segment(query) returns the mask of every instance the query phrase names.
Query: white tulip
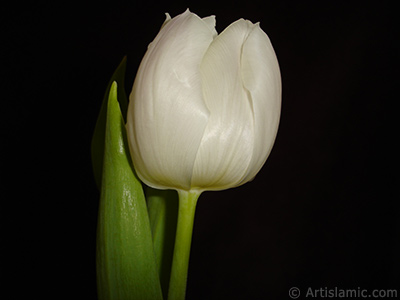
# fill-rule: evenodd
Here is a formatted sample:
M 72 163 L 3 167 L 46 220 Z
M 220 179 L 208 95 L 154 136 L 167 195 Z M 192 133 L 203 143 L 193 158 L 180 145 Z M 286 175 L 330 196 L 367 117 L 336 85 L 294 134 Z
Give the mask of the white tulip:
M 187 10 L 182 14 L 171 19 L 168 15 L 159 33 L 150 45 L 140 65 L 130 97 L 127 120 L 127 132 L 132 160 L 136 171 L 141 180 L 149 186 L 159 189 L 173 189 L 187 191 L 223 190 L 241 185 L 253 179 L 264 164 L 273 146 L 279 123 L 281 104 L 281 82 L 279 66 L 274 50 L 268 37 L 258 24 L 241 19 L 228 26 L 219 36 L 215 29 L 215 16 L 201 18 Z

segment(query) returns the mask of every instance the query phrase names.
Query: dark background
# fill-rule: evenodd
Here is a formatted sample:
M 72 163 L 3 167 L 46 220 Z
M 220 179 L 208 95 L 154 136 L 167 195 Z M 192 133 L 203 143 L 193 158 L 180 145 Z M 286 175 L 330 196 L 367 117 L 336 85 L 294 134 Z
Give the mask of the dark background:
M 12 288 L 16 298 L 27 292 L 42 299 L 55 299 L 65 296 L 71 299 L 96 299 L 95 264 L 95 236 L 98 200 L 99 196 L 92 175 L 90 156 L 90 141 L 103 95 L 110 76 L 124 55 L 128 56 L 126 84 L 129 93 L 141 58 L 164 20 L 164 13 L 169 12 L 172 17 L 183 12 L 187 7 L 200 16 L 216 15 L 218 32 L 240 17 L 259 23 L 272 41 L 281 67 L 283 91 L 281 123 L 274 148 L 267 162 L 254 181 L 238 188 L 220 192 L 206 192 L 201 197 L 197 209 L 187 291 L 187 299 L 288 299 L 289 287 L 299 287 L 304 298 L 307 288 L 399 289 L 399 199 L 395 184 L 398 175 L 395 156 L 398 134 L 393 113 L 398 97 L 394 84 L 398 82 L 396 61 L 399 50 L 395 29 L 396 17 L 390 2 L 287 1 L 173 2 L 134 1 L 93 3 L 55 2 L 5 7 L 2 23 L 3 73 L 1 133 L 2 137 L 3 207 L 4 232 L 9 241 L 3 247 L 9 251 L 2 263 L 11 267 L 6 276 L 20 288 Z

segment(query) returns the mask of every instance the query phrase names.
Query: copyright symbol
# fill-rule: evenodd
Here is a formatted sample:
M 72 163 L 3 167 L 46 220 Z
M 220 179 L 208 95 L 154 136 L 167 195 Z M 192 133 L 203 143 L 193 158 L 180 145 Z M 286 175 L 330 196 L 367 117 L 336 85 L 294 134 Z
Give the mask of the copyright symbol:
M 299 288 L 295 287 L 291 287 L 293 288 L 290 288 L 289 293 L 290 298 L 295 299 L 296 299 L 300 296 L 300 292 Z

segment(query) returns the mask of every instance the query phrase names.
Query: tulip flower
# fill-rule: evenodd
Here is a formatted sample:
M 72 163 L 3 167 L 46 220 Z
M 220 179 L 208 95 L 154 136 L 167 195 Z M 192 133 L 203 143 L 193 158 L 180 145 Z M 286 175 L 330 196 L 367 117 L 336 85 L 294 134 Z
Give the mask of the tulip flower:
M 253 179 L 265 162 L 272 148 L 278 128 L 281 103 L 281 84 L 279 67 L 276 56 L 268 37 L 257 24 L 241 19 L 228 26 L 221 34 L 217 35 L 214 16 L 208 17 L 202 19 L 188 10 L 172 19 L 168 16 L 157 36 L 149 46 L 139 68 L 130 97 L 127 119 L 127 128 L 130 150 L 135 168 L 140 179 L 149 186 L 159 189 L 196 190 L 223 190 L 241 185 Z
M 272 149 L 278 128 L 281 104 L 281 83 L 279 65 L 269 38 L 258 24 L 242 19 L 230 24 L 220 35 L 215 31 L 215 16 L 201 18 L 187 10 L 182 14 L 171 19 L 169 14 L 154 41 L 150 44 L 138 70 L 130 97 L 126 125 L 128 142 L 134 167 L 140 179 L 149 186 L 158 189 L 177 189 L 180 198 L 176 238 L 168 299 L 184 299 L 186 280 L 194 213 L 197 199 L 201 192 L 208 190 L 221 190 L 239 186 L 253 179 L 262 167 Z

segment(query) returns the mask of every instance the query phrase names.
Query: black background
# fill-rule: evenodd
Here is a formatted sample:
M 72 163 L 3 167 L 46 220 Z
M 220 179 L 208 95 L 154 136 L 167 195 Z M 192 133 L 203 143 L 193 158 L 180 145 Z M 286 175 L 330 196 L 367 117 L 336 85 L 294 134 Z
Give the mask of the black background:
M 392 113 L 399 96 L 393 85 L 398 82 L 396 60 L 399 51 L 394 8 L 387 2 L 290 1 L 170 2 L 127 2 L 78 3 L 53 1 L 5 8 L 2 29 L 3 93 L 1 118 L 3 190 L 3 218 L 8 242 L 4 244 L 9 253 L 1 263 L 12 267 L 6 276 L 20 287 L 12 289 L 16 299 L 27 292 L 42 299 L 55 299 L 65 296 L 71 299 L 96 299 L 95 264 L 95 240 L 98 194 L 92 175 L 90 156 L 90 141 L 105 88 L 112 73 L 124 55 L 128 55 L 127 88 L 129 92 L 139 64 L 148 44 L 157 33 L 167 11 L 173 17 L 188 8 L 200 16 L 216 15 L 218 32 L 240 17 L 259 23 L 272 41 L 281 67 L 283 91 L 281 123 L 274 148 L 267 162 L 254 181 L 238 188 L 220 192 L 205 192 L 200 199 L 196 215 L 187 292 L 187 299 L 288 299 L 289 287 L 300 287 L 303 299 L 308 288 L 347 288 L 376 289 L 399 288 L 399 198 L 395 186 L 397 173 L 395 165 L 398 133 Z

